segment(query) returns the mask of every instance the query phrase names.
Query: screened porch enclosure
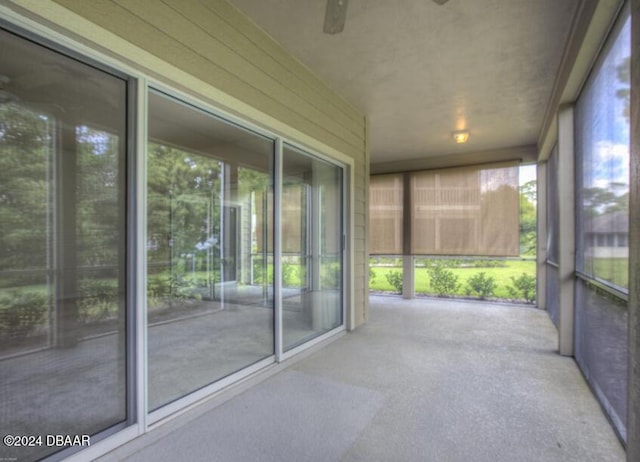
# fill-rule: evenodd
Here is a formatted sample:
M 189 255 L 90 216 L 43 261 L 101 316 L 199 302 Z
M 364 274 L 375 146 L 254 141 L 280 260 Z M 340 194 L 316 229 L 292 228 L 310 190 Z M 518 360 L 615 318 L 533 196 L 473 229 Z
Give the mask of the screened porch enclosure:
M 528 185 L 528 193 L 519 183 L 520 166 L 515 162 L 377 175 L 370 177 L 370 223 L 369 232 L 371 244 L 370 277 L 372 291 L 402 293 L 407 299 L 417 295 L 429 295 L 485 298 L 518 299 L 531 302 L 536 295 L 513 288 L 525 277 L 527 285 L 535 287 L 535 254 L 522 258 L 524 238 L 531 240 L 531 235 L 525 235 L 525 226 L 521 208 L 525 208 L 532 217 L 526 231 L 533 236 L 534 243 L 528 245 L 535 247 L 535 186 Z M 510 276 L 520 279 L 511 283 Z
M 0 422 L 1 436 L 82 435 L 91 445 L 0 444 L 0 459 L 82 462 L 89 460 L 392 460 L 567 461 L 571 460 L 640 461 L 640 94 L 640 0 L 468 0 L 344 1 L 161 0 L 0 0 Z M 321 20 L 337 2 L 346 15 L 340 34 L 326 34 Z M 536 173 L 527 184 L 525 166 Z

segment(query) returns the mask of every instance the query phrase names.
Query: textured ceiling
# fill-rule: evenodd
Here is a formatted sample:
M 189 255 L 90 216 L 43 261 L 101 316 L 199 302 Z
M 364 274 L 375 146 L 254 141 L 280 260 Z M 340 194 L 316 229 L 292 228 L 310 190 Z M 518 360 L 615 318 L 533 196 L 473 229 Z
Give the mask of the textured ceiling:
M 345 30 L 339 35 L 322 34 L 325 0 L 229 0 L 335 90 L 368 116 L 371 126 L 372 163 L 404 159 L 413 159 L 536 144 L 571 25 L 579 0 L 451 0 L 441 7 L 429 0 L 349 0 Z M 465 145 L 453 144 L 451 132 L 460 129 L 470 130 L 470 141 Z

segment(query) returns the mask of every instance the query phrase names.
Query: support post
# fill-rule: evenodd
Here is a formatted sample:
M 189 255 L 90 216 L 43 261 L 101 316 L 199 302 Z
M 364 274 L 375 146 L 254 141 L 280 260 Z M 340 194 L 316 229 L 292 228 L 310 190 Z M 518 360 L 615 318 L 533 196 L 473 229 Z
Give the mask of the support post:
M 537 189 L 536 193 L 537 201 L 536 207 L 537 211 L 536 264 L 536 278 L 537 282 L 536 293 L 536 302 L 539 309 L 546 309 L 547 290 L 546 285 L 547 235 L 547 224 L 548 198 L 547 193 L 548 173 L 547 162 L 537 164 Z
M 574 356 L 574 295 L 575 273 L 575 194 L 574 111 L 573 106 L 568 105 L 560 108 L 558 115 L 558 178 L 562 179 L 558 182 L 559 236 L 559 324 L 558 328 L 559 336 L 559 354 L 566 356 Z
M 403 287 L 402 294 L 404 299 L 411 299 L 415 297 L 415 287 L 414 280 L 415 282 L 414 271 L 414 257 L 411 255 L 403 255 Z
M 412 253 L 411 243 L 412 237 L 412 229 L 411 225 L 412 221 L 411 186 L 411 178 L 409 172 L 403 175 L 403 263 L 403 284 L 402 295 L 404 299 L 411 299 L 415 297 L 414 282 L 414 259 Z

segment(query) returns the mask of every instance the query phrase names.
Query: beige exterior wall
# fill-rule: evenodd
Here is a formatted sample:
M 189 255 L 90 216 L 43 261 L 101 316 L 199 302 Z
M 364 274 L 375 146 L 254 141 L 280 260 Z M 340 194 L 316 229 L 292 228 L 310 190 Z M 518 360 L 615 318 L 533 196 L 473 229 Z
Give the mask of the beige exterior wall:
M 0 0 L 1 4 L 32 20 L 142 72 L 155 80 L 229 112 L 316 151 L 353 164 L 353 246 L 355 250 L 352 297 L 354 310 L 350 317 L 354 328 L 366 321 L 366 308 L 368 296 L 368 272 L 366 248 L 366 230 L 368 167 L 369 158 L 366 143 L 366 121 L 362 113 L 336 94 L 243 14 L 224 0 L 183 0 L 177 1 L 141 0 Z

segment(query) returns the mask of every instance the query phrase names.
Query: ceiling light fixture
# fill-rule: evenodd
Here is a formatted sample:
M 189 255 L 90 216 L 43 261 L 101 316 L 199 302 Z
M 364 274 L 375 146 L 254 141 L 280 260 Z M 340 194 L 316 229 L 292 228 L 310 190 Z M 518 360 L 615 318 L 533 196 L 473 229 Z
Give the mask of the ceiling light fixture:
M 469 136 L 469 132 L 465 130 L 459 130 L 461 131 L 456 131 L 452 133 L 453 139 L 456 143 L 461 144 L 466 143 L 468 140 Z

